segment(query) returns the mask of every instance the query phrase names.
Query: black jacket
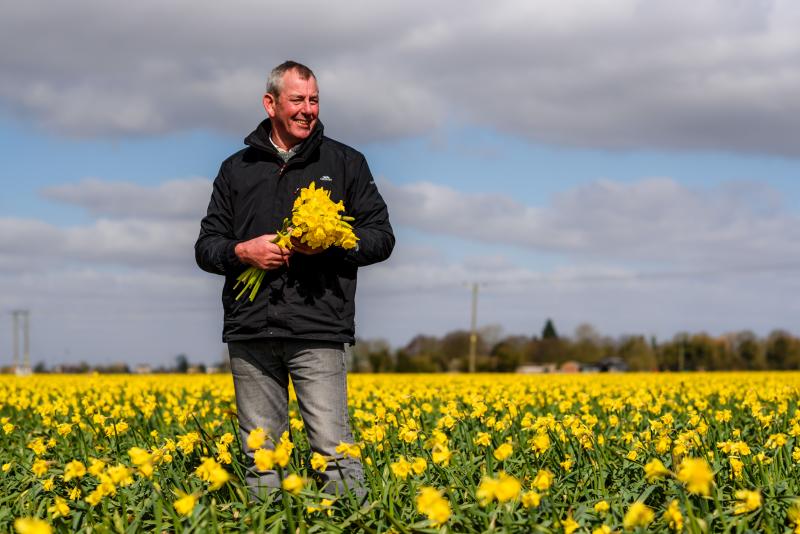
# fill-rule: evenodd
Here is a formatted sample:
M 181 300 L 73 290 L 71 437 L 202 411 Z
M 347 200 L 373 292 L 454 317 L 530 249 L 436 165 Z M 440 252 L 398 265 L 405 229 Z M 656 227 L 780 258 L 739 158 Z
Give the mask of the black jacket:
M 223 342 L 261 338 L 296 338 L 353 343 L 354 339 L 354 323 L 357 268 L 384 260 L 389 257 L 395 242 L 386 206 L 376 186 L 363 155 L 350 147 L 323 136 L 323 127 L 320 121 L 295 155 L 285 164 L 269 140 L 270 122 L 267 118 L 245 140 L 247 147 L 224 161 L 215 180 L 207 214 L 203 219 L 195 250 L 197 264 L 205 271 L 226 276 L 222 296 L 224 312 Z M 297 192 L 312 183 L 331 191 L 332 201 L 343 200 L 346 214 L 355 218 L 353 225 L 359 249 L 346 251 L 336 246 L 316 255 L 293 254 L 288 267 L 267 271 L 260 290 L 252 303 L 244 294 L 238 301 L 234 298 L 241 288 L 233 290 L 237 277 L 248 267 L 237 259 L 233 249 L 237 243 L 279 230 L 285 217 L 289 216 Z

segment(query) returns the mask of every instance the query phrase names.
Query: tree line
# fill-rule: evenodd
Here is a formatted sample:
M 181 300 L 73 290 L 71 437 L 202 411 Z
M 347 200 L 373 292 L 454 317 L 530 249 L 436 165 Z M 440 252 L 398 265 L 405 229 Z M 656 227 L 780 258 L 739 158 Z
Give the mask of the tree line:
M 579 325 L 572 336 L 560 336 L 552 320 L 548 319 L 540 332 L 534 335 L 502 335 L 501 327 L 494 325 L 481 328 L 476 335 L 476 370 L 480 372 L 515 372 L 527 366 L 537 366 L 541 369 L 557 370 L 563 367 L 573 370 L 606 370 L 610 360 L 618 370 L 620 361 L 626 371 L 759 370 L 800 370 L 800 339 L 783 330 L 776 330 L 761 338 L 749 330 L 714 336 L 704 333 L 678 333 L 670 339 L 661 341 L 642 335 L 627 335 L 614 338 L 602 335 L 590 324 Z M 358 339 L 351 351 L 350 370 L 354 372 L 397 372 L 402 373 L 431 372 L 465 372 L 469 369 L 470 331 L 456 329 L 441 336 L 417 335 L 403 347 L 393 349 L 387 341 L 379 339 Z M 49 369 L 42 361 L 33 368 L 33 372 L 88 373 L 183 373 L 230 372 L 227 350 L 220 361 L 212 365 L 190 362 L 186 354 L 177 354 L 173 365 L 131 367 L 123 362 L 90 365 L 83 361 L 76 364 L 60 364 Z M 14 373 L 14 368 L 7 366 L 0 369 L 0 373 Z
M 750 331 L 740 331 L 718 336 L 701 333 L 679 333 L 669 340 L 660 341 L 644 335 L 627 335 L 614 338 L 602 335 L 589 324 L 580 325 L 571 337 L 559 335 L 552 320 L 548 320 L 540 333 L 532 336 L 516 335 L 501 337 L 499 326 L 489 326 L 478 331 L 476 369 L 481 372 L 513 372 L 524 366 L 548 364 L 549 368 L 559 368 L 570 361 L 571 368 L 598 369 L 601 362 L 622 361 L 630 371 L 733 370 L 777 370 L 800 369 L 800 339 L 783 330 L 776 330 L 765 337 L 760 337 Z M 385 340 L 358 340 L 351 350 L 351 370 L 357 372 L 466 372 L 469 364 L 470 331 L 456 330 L 441 336 L 418 335 L 403 347 L 392 349 Z

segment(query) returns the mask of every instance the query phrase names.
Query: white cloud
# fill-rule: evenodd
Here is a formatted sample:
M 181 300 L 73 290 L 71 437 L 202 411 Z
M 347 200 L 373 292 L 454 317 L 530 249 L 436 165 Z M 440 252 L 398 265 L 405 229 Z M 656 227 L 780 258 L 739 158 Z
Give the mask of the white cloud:
M 419 332 L 438 336 L 450 330 L 470 328 L 471 289 L 465 282 L 481 281 L 478 300 L 478 325 L 500 324 L 506 333 L 538 334 L 547 318 L 553 318 L 560 332 L 568 333 L 584 322 L 593 323 L 604 335 L 641 334 L 667 338 L 681 331 L 706 331 L 715 335 L 746 328 L 763 335 L 778 327 L 793 331 L 792 319 L 800 310 L 800 304 L 784 296 L 800 290 L 796 272 L 719 272 L 708 275 L 699 272 L 668 276 L 640 277 L 633 269 L 597 263 L 577 263 L 548 273 L 513 263 L 502 268 L 467 267 L 461 262 L 431 261 L 421 255 L 415 265 L 393 266 L 392 260 L 360 273 L 359 328 L 364 337 L 385 337 L 396 345 L 404 344 Z
M 680 330 L 707 330 L 717 333 L 749 327 L 763 334 L 776 327 L 791 328 L 787 321 L 800 311 L 800 304 L 785 297 L 800 290 L 798 248 L 800 220 L 782 210 L 776 193 L 755 183 L 730 184 L 710 189 L 691 189 L 663 177 L 624 184 L 607 180 L 563 192 L 545 206 L 529 206 L 503 195 L 466 194 L 430 183 L 398 185 L 385 181 L 380 185 L 399 233 L 414 227 L 429 238 L 401 239 L 388 262 L 360 270 L 357 325 L 361 337 L 385 337 L 398 346 L 420 332 L 436 334 L 469 325 L 470 283 L 480 282 L 479 324 L 501 323 L 507 332 L 536 333 L 548 316 L 565 332 L 588 320 L 605 334 L 654 333 L 664 337 Z M 165 199 L 182 195 L 206 206 L 209 181 L 189 178 L 151 187 L 91 180 L 46 190 L 49 198 L 81 206 L 102 217 L 84 226 L 60 227 L 29 219 L 0 218 L 0 291 L 8 308 L 31 308 L 34 360 L 148 361 L 167 364 L 180 352 L 210 363 L 221 354 L 221 280 L 194 267 L 193 246 L 200 223 L 193 206 L 169 203 Z M 470 254 L 453 256 L 432 237 L 436 233 L 478 245 Z M 559 258 L 553 268 L 530 264 L 531 251 L 556 252 Z M 7 322 L 0 322 L 0 338 L 9 339 Z M 140 208 L 147 217 L 133 217 Z
M 800 250 L 800 218 L 780 209 L 775 191 L 757 184 L 730 185 L 709 189 L 691 189 L 667 178 L 653 178 L 627 184 L 605 179 L 557 195 L 549 206 L 527 206 L 509 196 L 493 193 L 466 193 L 428 182 L 400 185 L 384 182 L 382 189 L 395 222 L 429 232 L 476 240 L 486 243 L 499 242 L 535 250 L 563 253 L 575 257 L 600 258 L 613 263 L 630 261 L 657 262 L 673 265 L 733 265 L 747 266 L 800 261 L 800 255 L 792 251 Z
M 601 261 L 609 265 L 624 265 L 630 261 L 682 269 L 729 267 L 747 269 L 760 266 L 799 263 L 800 218 L 781 209 L 779 193 L 757 183 L 733 183 L 711 188 L 689 188 L 669 178 L 651 178 L 630 183 L 602 180 L 557 194 L 546 206 L 525 205 L 509 195 L 493 193 L 465 193 L 426 181 L 400 185 L 384 180 L 381 186 L 395 225 L 447 237 L 459 237 L 479 244 L 494 243 L 510 245 L 526 250 L 562 254 L 575 260 Z M 30 261 L 98 262 L 109 265 L 139 267 L 150 265 L 183 270 L 192 268 L 193 246 L 211 189 L 210 180 L 193 177 L 152 186 L 92 179 L 45 189 L 42 193 L 49 199 L 80 206 L 99 218 L 87 225 L 59 227 L 35 220 L 0 218 L 0 268 L 7 270 L 29 268 Z
M 26 219 L 0 218 L 0 271 L 18 273 L 30 271 L 37 272 L 63 268 L 72 265 L 98 265 L 104 267 L 123 267 L 177 270 L 186 271 L 194 262 L 193 245 L 199 231 L 199 222 L 131 219 L 122 220 L 100 219 L 88 225 L 63 228 L 34 220 Z
M 187 219 L 197 222 L 204 215 L 212 190 L 211 181 L 206 178 L 198 178 L 170 180 L 153 187 L 149 187 L 127 182 L 115 182 L 89 178 L 77 183 L 47 187 L 41 192 L 45 198 L 74 205 L 85 208 L 90 214 L 98 216 L 170 219 Z
M 659 269 L 752 268 L 762 266 L 797 264 L 800 260 L 800 218 L 781 209 L 779 193 L 758 183 L 732 183 L 710 188 L 689 188 L 669 178 L 652 178 L 629 183 L 603 180 L 562 192 L 544 206 L 525 205 L 509 195 L 493 193 L 465 193 L 426 181 L 400 185 L 384 180 L 381 187 L 395 225 L 446 237 L 457 237 L 477 244 L 498 243 L 529 250 L 565 255 L 573 260 L 599 262 L 609 265 L 660 265 Z M 44 189 L 43 194 L 49 199 L 81 206 L 99 218 L 89 224 L 61 228 L 35 220 L 0 218 L 0 267 L 10 270 L 27 267 L 31 260 L 43 262 L 97 263 L 138 268 L 149 265 L 184 270 L 192 268 L 194 243 L 211 188 L 209 179 L 196 178 L 170 181 L 151 187 L 122 182 L 111 182 L 94 179 Z M 401 264 L 413 269 L 411 257 Z
M 15 51 L 0 58 L 0 102 L 9 112 L 34 119 L 45 128 L 71 135 L 90 136 L 145 134 L 204 127 L 245 134 L 261 117 L 260 95 L 267 70 L 289 56 L 314 66 L 322 83 L 322 118 L 332 133 L 353 143 L 444 130 L 451 120 L 523 136 L 536 141 L 592 147 L 707 149 L 797 155 L 800 74 L 795 65 L 799 47 L 800 6 L 791 0 L 660 2 L 653 0 L 608 0 L 586 3 L 500 1 L 492 3 L 468 1 L 382 3 L 306 2 L 278 5 L 242 0 L 234 3 L 192 2 L 114 4 L 93 0 L 66 3 L 20 2 L 4 10 L 0 47 Z
M 222 313 L 218 299 L 221 282 L 210 275 L 191 273 L 169 273 L 157 268 L 122 273 L 110 272 L 95 264 L 71 269 L 51 265 L 46 272 L 28 272 L 9 276 L 0 271 L 0 291 L 4 296 L 4 304 L 11 309 L 30 309 L 31 363 L 43 361 L 49 365 L 83 360 L 96 363 L 126 362 L 132 364 L 145 362 L 157 365 L 173 366 L 175 354 L 186 353 L 193 362 L 216 363 L 222 355 L 221 335 Z M 10 339 L 10 321 L 0 321 L 0 337 Z M 0 350 L 0 364 L 11 364 L 11 355 L 5 345 Z

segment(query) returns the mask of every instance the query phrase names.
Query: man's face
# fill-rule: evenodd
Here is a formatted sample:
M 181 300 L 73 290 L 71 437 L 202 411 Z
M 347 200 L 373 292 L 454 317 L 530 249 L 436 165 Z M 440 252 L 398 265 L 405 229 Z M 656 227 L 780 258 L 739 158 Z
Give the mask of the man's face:
M 309 136 L 317 122 L 319 107 L 319 99 L 317 83 L 313 76 L 303 81 L 295 70 L 288 70 L 283 77 L 283 88 L 277 98 L 270 94 L 265 95 L 263 101 L 265 109 L 271 120 L 273 129 L 272 134 L 274 142 L 282 148 L 287 149 L 301 142 Z

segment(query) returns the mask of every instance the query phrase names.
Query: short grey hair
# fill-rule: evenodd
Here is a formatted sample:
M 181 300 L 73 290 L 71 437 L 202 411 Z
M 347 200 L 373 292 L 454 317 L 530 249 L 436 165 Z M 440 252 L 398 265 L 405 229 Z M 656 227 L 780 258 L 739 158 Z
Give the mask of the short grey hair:
M 269 75 L 266 86 L 266 93 L 270 94 L 277 98 L 283 88 L 283 76 L 287 71 L 294 70 L 297 72 L 301 79 L 306 80 L 313 77 L 316 81 L 316 77 L 311 69 L 304 65 L 290 60 L 288 60 L 273 68 Z

